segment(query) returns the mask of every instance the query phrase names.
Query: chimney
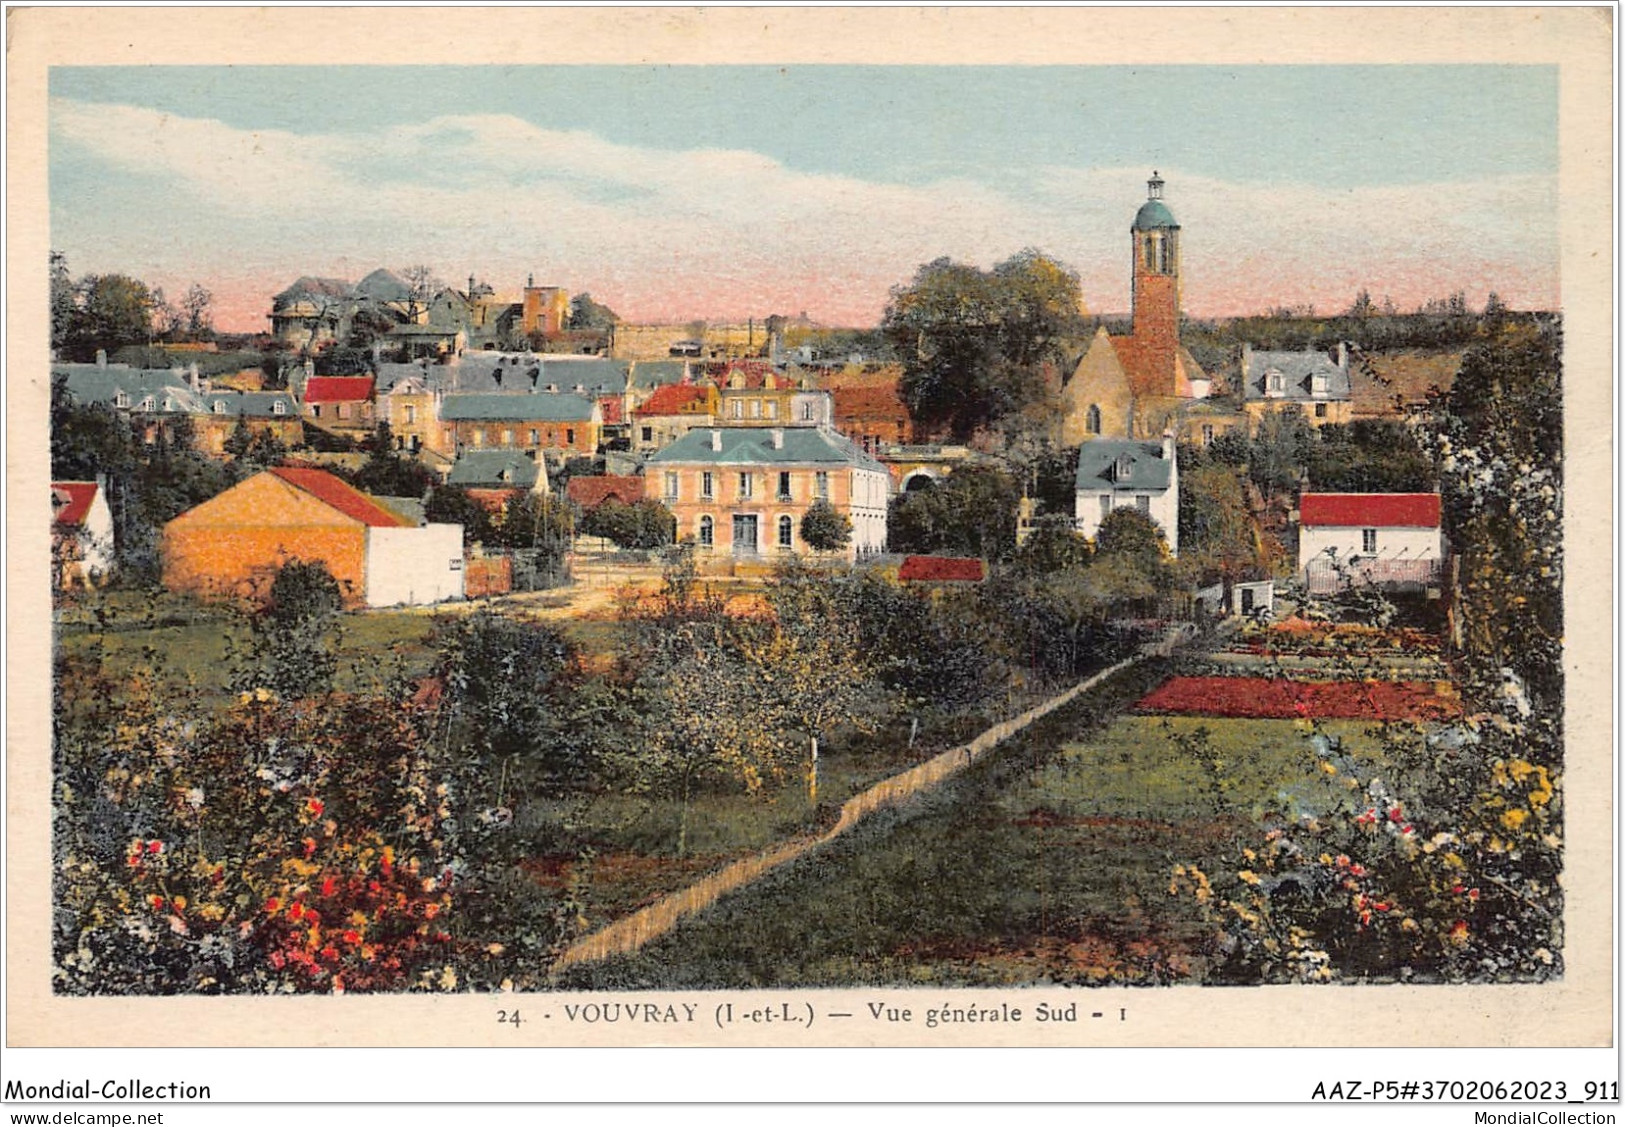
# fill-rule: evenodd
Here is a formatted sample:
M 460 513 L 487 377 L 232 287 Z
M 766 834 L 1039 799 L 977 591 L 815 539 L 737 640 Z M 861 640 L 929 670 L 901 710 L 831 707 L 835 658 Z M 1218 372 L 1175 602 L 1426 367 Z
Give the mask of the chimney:
M 711 450 L 715 452 L 720 452 L 722 448 L 722 433 L 720 429 L 713 429 L 711 433 Z
M 189 385 L 194 392 L 202 392 L 204 389 L 200 381 L 199 368 L 198 363 L 194 360 L 188 366 L 188 377 Z
M 1337 351 L 1337 361 L 1339 369 L 1346 372 L 1348 367 L 1348 342 L 1339 340 Z
M 95 356 L 95 362 L 98 367 L 107 367 L 107 354 L 105 349 L 97 349 Z
M 1171 462 L 1175 459 L 1175 438 L 1174 431 L 1171 429 L 1165 429 L 1162 435 L 1162 458 Z
M 784 443 L 784 432 L 782 428 L 773 428 L 770 432 L 770 439 L 771 447 L 776 450 L 782 450 Z

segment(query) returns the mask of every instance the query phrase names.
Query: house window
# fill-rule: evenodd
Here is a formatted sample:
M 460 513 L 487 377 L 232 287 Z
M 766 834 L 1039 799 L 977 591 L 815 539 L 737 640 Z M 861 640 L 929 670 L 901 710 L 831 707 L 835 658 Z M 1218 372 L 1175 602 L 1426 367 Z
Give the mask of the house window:
M 281 401 L 277 401 L 272 404 L 272 414 L 280 416 L 286 413 L 285 404 Z
M 649 425 L 641 428 L 641 440 L 645 443 L 653 443 L 653 428 Z
M 212 402 L 212 413 L 216 415 L 221 415 L 225 414 L 225 405 L 223 401 L 217 401 Z
M 337 415 L 339 419 L 350 419 L 350 404 L 339 404 L 337 408 Z
M 738 496 L 743 499 L 747 499 L 752 496 L 753 490 L 752 475 L 748 472 L 740 472 L 738 475 Z
M 143 398 L 138 408 L 143 411 L 149 411 L 153 410 L 154 404 L 154 398 L 150 396 Z
M 713 473 L 709 471 L 704 471 L 701 476 L 701 497 L 707 499 L 712 499 L 714 496 L 714 477 Z
M 1267 392 L 1270 394 L 1282 394 L 1284 391 L 1284 379 L 1282 373 L 1278 371 L 1272 370 L 1267 375 Z
M 1143 514 L 1149 516 L 1151 497 L 1148 495 L 1137 495 L 1135 500 L 1138 511 Z
M 766 418 L 770 420 L 777 419 L 778 414 L 777 409 L 778 405 L 776 401 L 769 401 L 764 404 L 764 413 Z
M 1311 389 L 1312 395 L 1317 396 L 1327 395 L 1329 389 L 1328 378 L 1326 374 L 1322 372 L 1315 372 L 1311 378 Z
M 483 446 L 484 442 L 484 431 L 479 428 L 474 428 L 471 435 L 473 445 L 477 447 Z
M 818 471 L 815 477 L 815 498 L 822 500 L 829 500 L 829 473 L 824 471 Z
M 533 447 L 539 445 L 540 439 L 540 434 L 538 429 L 533 428 L 528 431 L 528 444 Z
M 811 402 L 803 402 L 802 409 L 802 421 L 813 421 L 813 406 Z
M 791 549 L 793 545 L 793 526 L 792 517 L 783 514 L 778 520 L 778 546 L 783 549 Z
M 1377 550 L 1377 530 L 1373 528 L 1362 529 L 1362 551 L 1366 553 L 1375 553 Z
M 404 422 L 409 425 L 414 424 L 416 420 L 416 410 L 415 405 L 404 405 Z
M 664 474 L 665 496 L 667 500 L 675 501 L 679 495 L 678 474 L 673 471 L 669 471 Z
M 1098 435 L 1102 432 L 1102 415 L 1099 406 L 1092 404 L 1088 409 L 1086 419 L 1086 429 L 1089 434 Z
M 122 409 L 127 409 L 130 405 L 130 400 L 128 394 L 121 389 L 115 393 L 114 401 L 115 407 Z
M 575 441 L 575 430 L 572 428 L 566 428 L 566 445 L 574 445 Z
M 1109 516 L 1113 506 L 1112 497 L 1108 494 L 1100 496 L 1099 500 L 1100 514 L 1101 521 Z
M 741 419 L 743 416 L 743 401 L 735 399 L 732 404 L 732 417 L 735 419 Z
M 1323 419 L 1327 417 L 1328 411 L 1328 405 L 1324 403 L 1316 403 L 1314 406 L 1314 416 L 1318 419 Z
M 1211 445 L 1215 436 L 1213 424 L 1206 424 L 1201 427 L 1202 441 L 1204 445 Z
M 504 428 L 502 431 L 502 445 L 510 447 L 513 443 L 513 430 L 510 428 Z
M 712 517 L 708 515 L 700 516 L 698 527 L 698 541 L 700 546 L 708 548 L 714 546 L 714 522 Z
M 311 409 L 312 417 L 317 418 L 321 417 L 321 404 L 312 404 Z
M 787 471 L 781 471 L 778 475 L 778 482 L 777 499 L 787 501 L 791 499 L 791 474 Z
M 761 409 L 761 401 L 752 399 L 748 403 L 747 414 L 749 418 L 755 419 L 760 417 Z

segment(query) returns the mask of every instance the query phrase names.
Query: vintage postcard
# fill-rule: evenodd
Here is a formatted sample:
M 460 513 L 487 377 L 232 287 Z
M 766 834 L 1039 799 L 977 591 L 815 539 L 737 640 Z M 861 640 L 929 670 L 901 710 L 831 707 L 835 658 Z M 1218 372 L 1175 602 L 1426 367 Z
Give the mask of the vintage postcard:
M 448 9 L 13 9 L 9 14 L 7 1044 L 20 1047 L 1480 1047 L 1607 1048 L 1615 990 L 1611 485 L 1612 13 L 1607 9 L 1106 9 L 490 9 L 478 21 Z M 1439 1100 L 1602 1101 L 1614 1077 L 1559 1070 L 1440 1076 Z M 1269 1098 L 1353 1098 L 1302 1081 Z

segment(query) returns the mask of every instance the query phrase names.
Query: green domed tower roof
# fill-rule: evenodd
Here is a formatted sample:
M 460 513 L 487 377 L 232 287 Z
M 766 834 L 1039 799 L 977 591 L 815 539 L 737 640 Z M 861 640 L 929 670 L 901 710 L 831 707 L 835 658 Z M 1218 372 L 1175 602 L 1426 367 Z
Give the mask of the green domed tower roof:
M 1152 199 L 1143 204 L 1137 213 L 1132 226 L 1132 230 L 1144 230 L 1164 228 L 1175 228 L 1179 226 L 1169 209 L 1159 200 Z
M 1177 229 L 1179 225 L 1166 205 L 1161 202 L 1162 189 L 1165 182 L 1160 177 L 1156 171 L 1148 182 L 1148 200 L 1141 206 L 1130 229 L 1136 231 L 1173 228 Z

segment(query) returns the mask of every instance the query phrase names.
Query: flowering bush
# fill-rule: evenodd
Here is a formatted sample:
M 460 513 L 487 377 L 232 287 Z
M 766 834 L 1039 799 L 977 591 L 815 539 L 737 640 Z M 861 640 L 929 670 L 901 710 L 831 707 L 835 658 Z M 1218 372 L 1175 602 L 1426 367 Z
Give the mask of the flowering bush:
M 147 675 L 118 686 L 64 663 L 59 668 L 53 849 L 56 861 L 55 988 L 64 993 L 288 992 L 444 987 L 455 983 L 447 922 L 458 863 L 447 846 L 448 810 L 437 758 L 412 711 L 384 700 L 329 697 L 289 705 L 265 689 L 243 693 L 221 716 L 201 720 L 194 700 L 172 709 L 159 700 Z

